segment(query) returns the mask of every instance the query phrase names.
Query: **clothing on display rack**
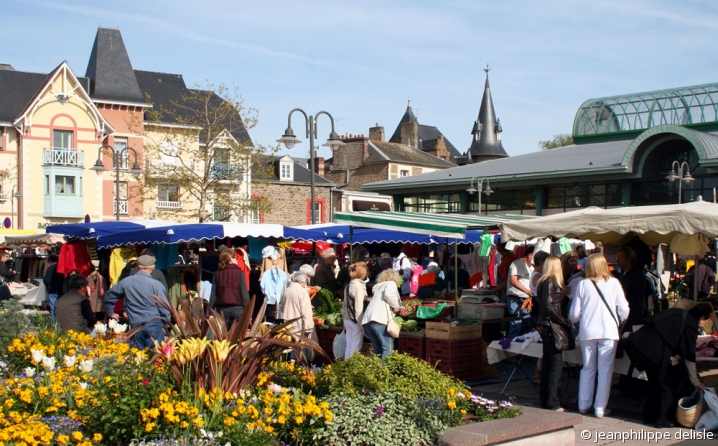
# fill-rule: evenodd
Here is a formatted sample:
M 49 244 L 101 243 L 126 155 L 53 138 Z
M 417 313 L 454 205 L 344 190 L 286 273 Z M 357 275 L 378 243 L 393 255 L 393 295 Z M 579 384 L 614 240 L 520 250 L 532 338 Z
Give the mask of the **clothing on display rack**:
M 154 254 L 156 261 L 156 269 L 165 270 L 176 263 L 179 256 L 178 244 L 164 244 L 152 243 L 147 246 Z
M 114 286 L 119 280 L 121 274 L 126 265 L 128 260 L 133 257 L 137 257 L 137 251 L 131 247 L 123 247 L 119 248 L 115 248 L 112 252 L 110 258 L 109 270 L 110 282 L 110 286 Z
M 237 265 L 243 273 L 245 278 L 246 282 L 247 289 L 249 289 L 250 279 L 250 270 L 248 258 L 247 254 L 245 250 L 241 248 L 234 249 L 236 261 L 237 261 Z

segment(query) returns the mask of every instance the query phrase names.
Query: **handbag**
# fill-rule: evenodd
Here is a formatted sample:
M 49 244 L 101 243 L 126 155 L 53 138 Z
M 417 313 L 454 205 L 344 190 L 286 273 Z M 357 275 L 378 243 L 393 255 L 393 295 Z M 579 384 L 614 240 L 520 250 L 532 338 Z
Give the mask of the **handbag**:
M 553 340 L 554 346 L 557 351 L 562 351 L 573 350 L 576 346 L 574 337 L 572 331 L 567 329 L 563 326 L 555 322 L 549 321 L 549 324 Z
M 345 355 L 346 349 L 346 330 L 342 330 L 342 332 L 336 336 L 333 341 L 333 353 L 336 359 L 343 359 Z
M 398 338 L 400 333 L 400 327 L 391 315 L 387 304 L 387 314 L 388 318 L 387 325 L 387 331 L 392 338 Z

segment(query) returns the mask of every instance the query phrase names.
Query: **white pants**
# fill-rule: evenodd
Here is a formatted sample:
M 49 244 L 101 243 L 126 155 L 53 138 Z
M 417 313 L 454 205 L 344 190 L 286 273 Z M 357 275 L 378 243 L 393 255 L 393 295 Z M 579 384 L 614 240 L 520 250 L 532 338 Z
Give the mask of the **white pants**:
M 590 340 L 581 340 L 580 345 L 583 357 L 583 367 L 580 374 L 578 406 L 580 411 L 585 411 L 589 409 L 593 403 L 595 415 L 603 415 L 609 398 L 613 372 L 615 353 L 617 345 L 617 341 L 608 339 L 592 339 Z M 597 370 L 598 372 L 598 378 L 595 399 L 593 402 L 594 388 L 594 384 Z
M 344 319 L 343 321 L 346 332 L 346 346 L 344 359 L 348 359 L 356 352 L 360 351 L 363 345 L 364 334 L 361 326 L 349 320 Z

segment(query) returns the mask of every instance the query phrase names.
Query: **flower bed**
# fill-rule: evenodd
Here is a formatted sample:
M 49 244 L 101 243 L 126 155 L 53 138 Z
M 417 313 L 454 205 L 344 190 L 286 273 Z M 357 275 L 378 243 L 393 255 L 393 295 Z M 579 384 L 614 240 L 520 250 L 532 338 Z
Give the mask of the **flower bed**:
M 175 327 L 177 331 L 153 352 L 141 351 L 115 339 L 98 339 L 84 334 L 41 331 L 16 337 L 3 353 L 8 379 L 0 388 L 0 445 L 174 445 L 187 444 L 214 445 L 343 444 L 349 439 L 355 444 L 433 444 L 446 428 L 471 421 L 517 416 L 521 411 L 507 402 L 489 401 L 471 393 L 462 383 L 435 370 L 429 363 L 395 352 L 382 362 L 379 358 L 358 355 L 322 368 L 306 366 L 285 359 L 281 354 L 285 348 L 320 348 L 310 340 L 290 336 L 283 326 L 250 326 L 249 319 L 242 319 L 228 330 L 220 316 Z

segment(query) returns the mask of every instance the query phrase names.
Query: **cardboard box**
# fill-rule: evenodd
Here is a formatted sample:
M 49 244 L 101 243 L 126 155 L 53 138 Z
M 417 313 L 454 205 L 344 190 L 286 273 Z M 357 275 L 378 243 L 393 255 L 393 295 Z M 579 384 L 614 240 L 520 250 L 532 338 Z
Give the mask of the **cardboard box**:
M 482 330 L 482 324 L 477 324 L 458 326 L 453 326 L 448 323 L 426 322 L 426 329 L 425 334 L 426 338 L 450 340 L 471 339 L 476 339 L 481 338 Z
M 505 304 L 488 304 L 476 303 L 472 301 L 466 301 L 463 300 L 457 304 L 457 317 L 461 319 L 480 320 L 500 319 L 504 317 L 506 306 Z

